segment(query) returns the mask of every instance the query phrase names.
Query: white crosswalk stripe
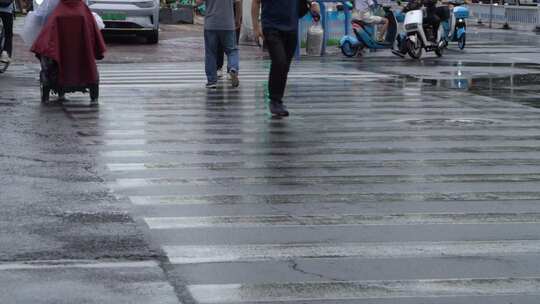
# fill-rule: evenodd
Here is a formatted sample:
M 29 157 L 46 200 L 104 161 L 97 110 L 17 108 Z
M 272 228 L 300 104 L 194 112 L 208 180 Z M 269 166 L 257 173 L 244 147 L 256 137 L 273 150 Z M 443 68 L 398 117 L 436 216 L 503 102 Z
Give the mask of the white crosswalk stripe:
M 250 303 L 270 301 L 278 302 L 293 301 L 304 301 L 325 299 L 330 300 L 370 300 L 390 298 L 398 299 L 402 298 L 419 297 L 429 298 L 432 303 L 434 298 L 449 296 L 453 298 L 454 304 L 465 300 L 458 297 L 472 296 L 476 297 L 487 295 L 491 296 L 498 295 L 527 294 L 540 297 L 540 278 L 520 279 L 494 278 L 488 279 L 438 280 L 397 281 L 367 281 L 345 282 L 314 282 L 283 284 L 254 284 L 192 285 L 189 289 L 201 303 Z
M 230 89 L 224 80 L 217 91 L 207 92 L 202 64 L 165 65 L 102 65 L 101 72 L 103 105 L 97 110 L 76 105 L 66 107 L 86 147 L 95 151 L 112 191 L 119 197 L 128 198 L 169 259 L 171 276 L 178 277 L 196 303 L 501 303 L 514 296 L 529 304 L 540 297 L 540 210 L 538 184 L 540 173 L 538 112 L 510 103 L 489 103 L 483 98 L 461 92 L 450 92 L 416 83 L 399 77 L 357 70 L 348 63 L 306 61 L 293 66 L 286 99 L 293 116 L 286 120 L 270 120 L 263 102 L 269 63 L 246 62 L 242 67 L 240 89 Z
M 131 88 L 160 89 L 170 87 L 199 87 L 205 83 L 205 75 L 204 70 L 200 66 L 196 68 L 191 67 L 186 67 L 185 64 L 177 64 L 177 66 L 166 65 L 154 66 L 147 68 L 140 68 L 121 70 L 105 66 L 100 69 L 100 86 L 105 89 L 114 87 Z M 337 70 L 332 72 L 326 71 L 322 74 L 320 69 L 306 67 L 300 70 L 293 70 L 289 75 L 289 79 L 303 83 L 315 81 L 326 81 L 324 80 L 358 82 L 375 81 L 385 78 L 389 78 L 389 76 L 370 72 L 360 72 L 352 70 Z M 253 64 L 247 64 L 245 68 L 242 67 L 240 74 L 242 84 L 254 84 L 268 79 L 268 66 L 257 65 Z

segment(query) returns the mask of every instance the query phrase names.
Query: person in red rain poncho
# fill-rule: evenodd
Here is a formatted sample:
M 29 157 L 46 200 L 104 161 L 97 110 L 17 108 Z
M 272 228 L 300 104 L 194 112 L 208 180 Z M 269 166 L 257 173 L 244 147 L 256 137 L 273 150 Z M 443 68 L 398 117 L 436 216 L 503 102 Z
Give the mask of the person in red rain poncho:
M 48 19 L 30 50 L 38 56 L 44 56 L 53 60 L 58 64 L 58 80 L 57 85 L 62 88 L 83 87 L 99 83 L 99 78 L 96 61 L 102 59 L 106 50 L 104 41 L 100 31 L 90 10 L 84 2 L 80 0 L 61 0 L 60 2 Z

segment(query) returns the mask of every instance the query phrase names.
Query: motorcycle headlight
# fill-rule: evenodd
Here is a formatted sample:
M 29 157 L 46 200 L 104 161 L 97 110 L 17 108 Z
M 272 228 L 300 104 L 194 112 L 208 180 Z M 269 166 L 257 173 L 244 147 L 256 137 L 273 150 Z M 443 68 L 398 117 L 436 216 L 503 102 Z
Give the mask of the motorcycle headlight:
M 459 20 L 457 21 L 461 23 L 465 21 L 463 19 L 459 19 Z
M 139 2 L 134 2 L 134 6 L 135 5 L 140 8 L 150 8 L 154 7 L 154 1 L 143 1 Z

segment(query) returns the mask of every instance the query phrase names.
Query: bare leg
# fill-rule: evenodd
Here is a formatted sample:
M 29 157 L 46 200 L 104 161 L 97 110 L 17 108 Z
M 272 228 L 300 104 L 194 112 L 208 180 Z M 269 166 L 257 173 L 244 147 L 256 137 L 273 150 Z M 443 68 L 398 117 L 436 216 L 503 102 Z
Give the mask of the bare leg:
M 380 28 L 379 31 L 378 40 L 380 41 L 384 41 L 385 39 L 385 35 L 387 31 L 389 23 L 389 20 L 385 18 L 384 17 L 384 22 Z

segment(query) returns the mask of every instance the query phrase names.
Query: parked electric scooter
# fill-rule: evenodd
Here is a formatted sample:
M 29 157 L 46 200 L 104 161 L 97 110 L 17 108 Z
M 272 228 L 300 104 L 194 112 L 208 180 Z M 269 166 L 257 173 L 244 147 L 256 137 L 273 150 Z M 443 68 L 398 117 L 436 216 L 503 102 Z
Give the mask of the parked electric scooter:
M 405 48 L 410 57 L 414 59 L 421 59 L 423 51 L 429 52 L 432 51 L 439 57 L 443 56 L 443 51 L 446 46 L 445 32 L 442 25 L 439 25 L 436 37 L 432 37 L 434 34 L 431 24 L 424 24 L 424 11 L 422 8 L 418 8 L 408 11 L 405 15 L 404 27 L 406 32 Z
M 352 22 L 354 35 L 346 35 L 340 39 L 340 48 L 343 54 L 348 57 L 352 57 L 357 56 L 362 49 L 367 48 L 372 50 L 383 49 L 399 49 L 402 47 L 401 42 L 398 38 L 398 22 L 403 22 L 405 16 L 399 12 L 394 13 L 389 6 L 382 6 L 386 17 L 389 21 L 387 30 L 384 41 L 380 42 L 375 38 L 376 34 L 376 30 L 375 29 L 376 25 L 367 23 L 361 20 L 355 19 Z
M 469 16 L 469 11 L 467 7 L 460 5 L 464 4 L 463 0 L 451 0 L 448 4 L 454 7 L 450 11 L 450 17 L 447 21 L 443 21 L 442 23 L 445 33 L 446 41 L 447 45 L 450 42 L 458 42 L 459 49 L 464 50 L 466 43 L 466 20 Z

